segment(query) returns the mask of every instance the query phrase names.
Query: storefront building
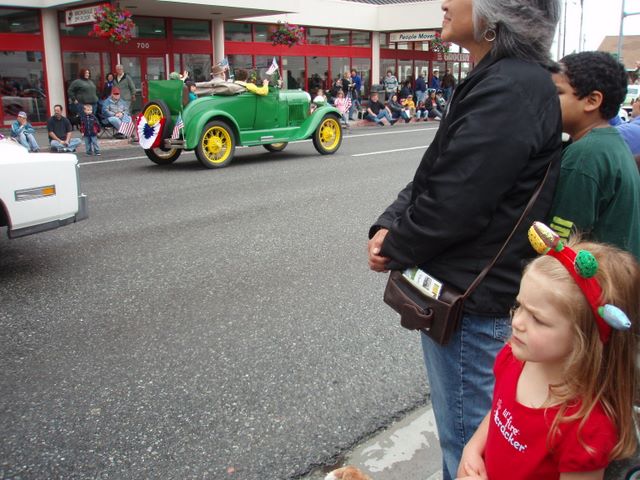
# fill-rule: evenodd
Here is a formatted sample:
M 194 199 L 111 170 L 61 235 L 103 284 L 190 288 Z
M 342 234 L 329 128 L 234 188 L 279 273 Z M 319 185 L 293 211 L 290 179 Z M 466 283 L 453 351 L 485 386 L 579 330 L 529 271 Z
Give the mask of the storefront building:
M 146 85 L 149 80 L 166 79 L 170 72 L 187 70 L 194 81 L 208 80 L 212 64 L 226 57 L 233 68 L 264 68 L 276 57 L 280 66 L 285 88 L 299 88 L 310 91 L 320 88 L 329 89 L 335 77 L 356 68 L 363 79 L 363 94 L 368 96 L 371 86 L 378 83 L 387 70 L 393 71 L 400 81 L 415 79 L 420 73 L 429 79 L 434 70 L 450 69 L 457 79 L 463 78 L 469 68 L 469 56 L 454 45 L 447 54 L 433 51 L 431 40 L 440 22 L 439 1 L 424 1 L 425 13 L 414 22 L 429 26 L 416 31 L 415 25 L 397 21 L 394 15 L 403 16 L 396 4 L 393 10 L 380 11 L 385 7 L 342 1 L 344 12 L 336 11 L 319 13 L 313 9 L 323 5 L 321 0 L 272 0 L 272 11 L 248 9 L 247 5 L 256 3 L 240 0 L 228 0 L 224 7 L 198 4 L 168 8 L 158 0 L 142 0 L 121 5 L 131 9 L 136 26 L 134 37 L 127 44 L 115 45 L 107 40 L 88 36 L 93 24 L 74 14 L 99 5 L 88 2 L 48 2 L 65 4 L 48 8 L 23 8 L 2 6 L 10 2 L 0 2 L 0 126 L 10 126 L 19 111 L 26 111 L 32 124 L 43 124 L 50 115 L 55 104 L 67 105 L 66 90 L 82 68 L 88 68 L 100 92 L 107 72 L 115 72 L 115 64 L 122 64 L 140 92 L 132 110 L 139 109 L 146 100 Z M 285 21 L 306 27 L 303 43 L 292 47 L 271 45 L 270 37 L 277 21 Z M 419 41 L 405 41 L 398 28 L 407 25 Z

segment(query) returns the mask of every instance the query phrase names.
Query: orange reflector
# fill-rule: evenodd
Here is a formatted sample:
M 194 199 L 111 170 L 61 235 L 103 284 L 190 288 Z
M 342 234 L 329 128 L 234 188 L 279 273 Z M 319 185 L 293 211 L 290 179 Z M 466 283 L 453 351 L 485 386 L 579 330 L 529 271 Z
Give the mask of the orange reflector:
M 42 195 L 45 196 L 51 196 L 56 194 L 56 191 L 55 186 L 48 186 L 42 188 Z

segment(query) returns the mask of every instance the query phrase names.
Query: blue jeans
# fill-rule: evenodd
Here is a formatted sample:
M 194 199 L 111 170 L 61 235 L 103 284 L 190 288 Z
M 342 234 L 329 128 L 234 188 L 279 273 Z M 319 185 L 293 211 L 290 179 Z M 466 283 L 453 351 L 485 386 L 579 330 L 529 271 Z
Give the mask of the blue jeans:
M 35 152 L 39 151 L 39 147 L 35 138 L 33 134 L 31 133 L 20 132 L 16 138 L 21 145 L 31 152 Z
M 56 140 L 51 140 L 50 145 L 53 150 L 61 150 L 65 148 L 66 148 L 74 153 L 77 147 L 81 142 L 81 140 L 77 138 L 71 138 L 68 145 L 64 145 L 64 144 Z
M 465 314 L 458 330 L 447 345 L 442 346 L 434 342 L 426 334 L 421 334 L 424 358 L 427 370 L 431 400 L 438 431 L 440 444 L 443 456 L 443 480 L 455 479 L 463 448 L 470 439 L 484 417 L 490 411 L 494 384 L 493 367 L 495 357 L 511 334 L 511 318 L 496 318 Z
M 94 154 L 100 153 L 100 149 L 98 144 L 98 140 L 97 136 L 85 136 L 84 139 L 86 153 L 89 154 L 93 151 Z
M 370 121 L 372 121 L 376 123 L 382 124 L 382 118 L 386 118 L 392 124 L 393 120 L 391 116 L 387 110 L 386 109 L 381 109 L 379 113 L 375 116 L 369 113 L 367 113 L 366 119 Z

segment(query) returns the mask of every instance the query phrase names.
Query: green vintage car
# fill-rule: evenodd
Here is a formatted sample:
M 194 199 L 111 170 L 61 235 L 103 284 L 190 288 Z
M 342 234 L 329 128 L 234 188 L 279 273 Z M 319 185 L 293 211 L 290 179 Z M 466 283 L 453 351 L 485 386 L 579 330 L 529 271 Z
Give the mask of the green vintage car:
M 207 168 L 219 168 L 228 165 L 233 158 L 236 146 L 262 146 L 270 152 L 283 151 L 289 142 L 311 138 L 317 151 L 324 155 L 335 153 L 341 145 L 342 135 L 339 110 L 323 104 L 311 112 L 311 103 L 309 93 L 299 90 L 282 90 L 270 86 L 266 97 L 247 92 L 233 94 L 215 94 L 203 96 L 189 103 L 183 82 L 179 80 L 149 81 L 149 96 L 152 100 L 143 107 L 142 114 L 147 124 L 152 126 L 160 122 L 162 126 L 156 148 L 146 148 L 145 152 L 149 159 L 159 165 L 166 165 L 175 161 L 183 150 L 194 150 L 199 161 Z M 172 138 L 175 124 L 180 115 L 184 126 L 179 138 Z

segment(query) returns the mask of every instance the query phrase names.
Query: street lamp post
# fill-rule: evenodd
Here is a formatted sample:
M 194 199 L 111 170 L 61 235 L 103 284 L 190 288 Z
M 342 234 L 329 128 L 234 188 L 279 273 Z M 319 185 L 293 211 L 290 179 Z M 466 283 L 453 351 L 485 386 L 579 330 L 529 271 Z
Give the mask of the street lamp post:
M 640 12 L 635 12 L 629 13 L 625 12 L 625 4 L 626 0 L 622 0 L 620 19 L 620 27 L 618 40 L 617 45 L 617 58 L 619 62 L 624 64 L 622 56 L 622 52 L 623 32 L 624 19 L 628 16 L 639 15 Z

